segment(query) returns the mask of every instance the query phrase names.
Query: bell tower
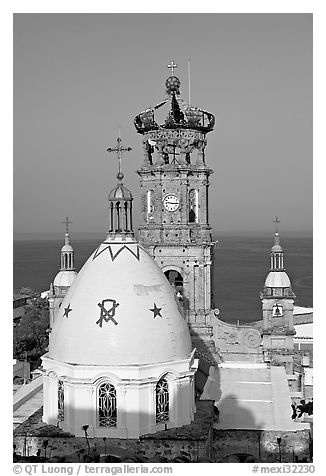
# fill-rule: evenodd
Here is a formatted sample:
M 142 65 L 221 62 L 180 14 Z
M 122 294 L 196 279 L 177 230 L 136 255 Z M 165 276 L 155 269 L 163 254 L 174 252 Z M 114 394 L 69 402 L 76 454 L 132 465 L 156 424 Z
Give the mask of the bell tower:
M 191 331 L 197 335 L 210 332 L 210 313 L 212 306 L 211 276 L 213 248 L 215 244 L 212 240 L 208 209 L 208 197 L 209 177 L 213 172 L 206 163 L 205 150 L 207 133 L 213 130 L 215 119 L 212 114 L 184 102 L 180 94 L 180 81 L 174 74 L 175 63 L 170 62 L 171 74 L 166 81 L 166 98 L 155 106 L 147 109 L 135 117 L 134 122 L 137 132 L 143 136 L 143 145 L 144 157 L 143 164 L 139 170 L 141 193 L 141 223 L 139 229 L 139 240 L 159 265 L 175 289 Z
M 50 327 L 52 327 L 61 304 L 70 287 L 75 279 L 77 274 L 75 270 L 74 257 L 74 250 L 70 243 L 69 236 L 69 224 L 72 223 L 67 216 L 63 223 L 66 227 L 65 240 L 64 246 L 61 248 L 60 259 L 60 269 L 50 286 L 49 294 L 48 297 L 49 305 Z
M 293 337 L 295 334 L 293 323 L 293 317 L 294 301 L 296 297 L 292 289 L 290 280 L 285 270 L 284 263 L 284 252 L 280 244 L 280 240 L 277 227 L 279 222 L 278 217 L 275 218 L 276 230 L 274 240 L 274 244 L 271 249 L 270 258 L 270 270 L 266 278 L 264 286 L 260 296 L 262 301 L 263 321 L 263 328 L 262 332 L 263 340 L 263 348 L 265 361 L 269 361 L 274 365 L 284 365 L 288 374 L 293 374 L 293 360 L 294 346 Z

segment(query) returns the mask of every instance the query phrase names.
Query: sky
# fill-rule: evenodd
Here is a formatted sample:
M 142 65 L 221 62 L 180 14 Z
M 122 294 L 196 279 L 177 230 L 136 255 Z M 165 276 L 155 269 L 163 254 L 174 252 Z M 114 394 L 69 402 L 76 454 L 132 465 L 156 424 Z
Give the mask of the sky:
M 124 182 L 134 195 L 134 223 L 137 228 L 140 205 L 139 177 L 136 172 L 143 162 L 142 139 L 133 125 L 134 117 L 149 106 L 153 106 L 165 98 L 165 81 L 169 74 L 167 66 L 172 60 L 179 65 L 175 72 L 181 81 L 181 92 L 184 99 L 188 98 L 187 61 L 191 60 L 191 103 L 213 113 L 216 118 L 215 130 L 207 135 L 206 162 L 214 171 L 209 189 L 210 223 L 215 233 L 256 232 L 274 232 L 273 217 L 280 217 L 280 231 L 289 232 L 312 232 L 312 15 L 307 13 L 279 14 L 139 14 L 15 13 L 13 46 L 14 80 L 14 159 L 13 217 L 14 233 L 64 233 L 63 219 L 67 216 L 72 220 L 71 233 L 105 232 L 108 227 L 107 197 L 116 184 L 117 160 L 114 154 L 108 154 L 105 149 L 115 146 L 120 126 L 123 144 L 133 148 L 123 159 Z

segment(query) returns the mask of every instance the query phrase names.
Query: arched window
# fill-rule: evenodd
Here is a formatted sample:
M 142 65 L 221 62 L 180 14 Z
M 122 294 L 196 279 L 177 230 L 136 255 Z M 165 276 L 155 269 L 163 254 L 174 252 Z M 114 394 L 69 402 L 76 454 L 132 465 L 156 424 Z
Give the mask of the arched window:
M 154 191 L 152 190 L 148 190 L 147 193 L 147 216 L 151 215 L 154 211 Z
M 114 427 L 117 425 L 117 411 L 116 390 L 114 386 L 107 382 L 100 385 L 98 391 L 98 414 L 99 426 Z
M 166 277 L 170 283 L 175 289 L 177 293 L 181 293 L 182 296 L 184 292 L 183 285 L 183 278 L 181 274 L 177 271 L 173 270 L 166 270 L 164 273 Z
M 192 188 L 189 192 L 189 215 L 188 217 L 189 223 L 193 223 L 197 222 L 197 202 L 198 200 L 197 195 L 197 191 L 193 189 Z
M 64 421 L 64 385 L 62 380 L 58 380 L 58 395 L 57 393 L 58 401 L 58 420 L 60 421 Z
M 169 399 L 168 382 L 163 378 L 159 380 L 156 386 L 156 423 L 164 422 L 169 420 Z

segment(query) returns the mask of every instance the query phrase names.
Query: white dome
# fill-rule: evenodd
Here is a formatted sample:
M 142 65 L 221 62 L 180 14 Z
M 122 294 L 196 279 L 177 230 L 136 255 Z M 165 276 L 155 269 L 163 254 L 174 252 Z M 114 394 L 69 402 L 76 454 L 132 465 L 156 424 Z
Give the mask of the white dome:
M 63 271 L 59 271 L 54 280 L 53 283 L 54 286 L 63 287 L 70 287 L 74 281 L 77 275 L 76 271 L 70 270 L 61 270 Z
M 61 252 L 73 252 L 73 248 L 70 244 L 66 244 L 61 248 Z
M 111 240 L 101 244 L 84 265 L 64 299 L 59 311 L 51 333 L 49 352 L 48 356 L 55 360 L 69 363 L 87 365 L 124 365 L 156 363 L 189 358 L 191 351 L 191 344 L 189 330 L 186 322 L 178 311 L 174 291 L 159 267 L 139 244 L 132 240 L 117 243 Z
M 265 283 L 265 287 L 278 288 L 287 288 L 291 287 L 291 283 L 289 278 L 286 272 L 282 271 L 271 271 L 267 276 Z
M 282 247 L 278 244 L 276 244 L 271 248 L 271 252 L 283 252 L 283 251 Z

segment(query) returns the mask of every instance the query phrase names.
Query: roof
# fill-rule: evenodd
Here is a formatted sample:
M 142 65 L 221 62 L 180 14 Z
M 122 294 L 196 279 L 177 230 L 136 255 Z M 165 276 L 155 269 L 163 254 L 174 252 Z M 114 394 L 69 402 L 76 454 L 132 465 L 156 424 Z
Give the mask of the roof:
M 53 284 L 54 286 L 63 287 L 70 287 L 74 281 L 77 275 L 77 273 L 73 270 L 62 270 L 60 271 L 59 271 L 54 279 Z
M 25 385 L 21 385 L 17 390 L 13 398 L 13 414 L 14 428 L 21 424 L 26 420 L 37 410 L 42 406 L 43 402 L 43 380 L 41 376 L 40 376 Z
M 124 187 L 122 183 L 118 183 L 116 187 L 110 192 L 109 196 L 109 200 L 127 200 L 129 201 L 133 199 L 131 192 L 125 187 Z
M 310 312 L 309 309 L 309 308 L 306 308 L 308 311 L 307 313 L 296 313 L 296 307 L 294 307 L 293 318 L 294 325 L 299 324 L 312 323 L 313 321 L 313 310 L 312 307 Z
M 255 364 L 235 362 L 219 364 L 219 367 L 211 368 L 201 399 L 214 399 L 219 410 L 219 421 L 213 425 L 215 429 L 238 429 L 283 430 L 298 430 L 298 425 L 291 420 L 291 399 L 286 374 L 284 367 L 272 367 L 268 368 L 266 364 Z
M 276 287 L 283 288 L 287 288 L 291 287 L 291 283 L 289 278 L 286 272 L 282 271 L 270 271 L 267 276 L 265 283 L 265 287 L 278 288 Z
M 13 301 L 17 301 L 18 300 L 30 298 L 30 296 L 28 295 L 21 294 L 17 293 L 13 293 Z
M 300 339 L 304 338 L 313 339 L 313 323 L 301 323 L 303 324 L 298 324 L 294 325 L 294 326 L 296 333 L 294 337 L 294 339 Z
M 283 251 L 282 247 L 278 244 L 276 244 L 271 248 L 271 252 L 283 252 Z
M 73 247 L 69 244 L 64 244 L 62 248 L 61 247 L 61 252 L 73 252 Z
M 301 315 L 306 315 L 313 314 L 313 309 L 314 308 L 310 307 L 294 306 L 293 314 L 298 316 Z
M 188 326 L 178 309 L 175 292 L 159 267 L 143 248 L 131 238 L 124 241 L 107 240 L 101 244 L 84 265 L 64 298 L 51 333 L 48 357 L 55 360 L 72 364 L 91 365 L 120 365 L 147 364 L 179 360 L 189 358 L 191 351 L 191 344 Z

